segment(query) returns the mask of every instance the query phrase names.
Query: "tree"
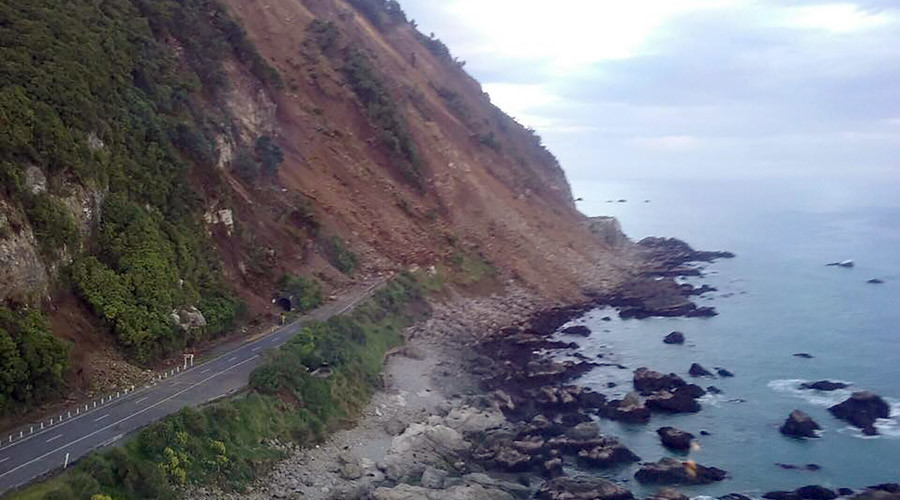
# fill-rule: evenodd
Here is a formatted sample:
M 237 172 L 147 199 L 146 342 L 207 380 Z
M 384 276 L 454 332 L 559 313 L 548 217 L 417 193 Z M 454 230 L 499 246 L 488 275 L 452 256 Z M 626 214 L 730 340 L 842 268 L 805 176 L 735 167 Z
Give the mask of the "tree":
M 264 135 L 258 138 L 255 143 L 255 152 L 261 166 L 263 174 L 270 177 L 274 177 L 280 165 L 284 160 L 283 152 L 270 136 Z

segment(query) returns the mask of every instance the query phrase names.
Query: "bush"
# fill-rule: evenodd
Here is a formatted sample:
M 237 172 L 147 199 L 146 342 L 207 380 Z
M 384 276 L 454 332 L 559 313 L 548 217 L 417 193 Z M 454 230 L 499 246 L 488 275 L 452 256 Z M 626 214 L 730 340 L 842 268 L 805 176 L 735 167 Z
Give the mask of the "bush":
M 65 387 L 63 375 L 68 366 L 68 358 L 69 346 L 51 334 L 48 320 L 37 311 L 27 310 L 15 312 L 0 305 L 0 413 L 4 413 L 15 406 L 31 406 L 61 392 Z
M 342 239 L 336 235 L 324 238 L 320 243 L 320 247 L 322 248 L 325 258 L 337 269 L 343 273 L 348 275 L 355 269 L 358 264 L 357 255 L 347 248 Z
M 405 14 L 397 0 L 350 0 L 350 4 L 356 8 L 374 25 L 379 29 L 383 29 L 392 24 L 408 22 Z
M 402 172 L 405 178 L 415 186 L 421 188 L 422 180 L 422 167 L 418 149 L 407 129 L 406 123 L 397 107 L 395 101 L 377 74 L 368 58 L 359 49 L 351 48 L 346 51 L 343 72 L 349 85 L 365 107 L 366 113 L 375 127 L 379 129 L 379 138 L 395 158 L 402 162 Z
M 36 238 L 40 245 L 42 253 L 46 259 L 52 260 L 58 251 L 67 248 L 70 252 L 75 250 L 78 243 L 78 230 L 72 216 L 59 200 L 46 193 L 41 193 L 36 195 L 28 195 L 25 199 L 25 212 L 33 229 Z
M 307 31 L 322 52 L 326 52 L 337 44 L 340 37 L 340 33 L 336 25 L 331 21 L 322 21 L 315 18 L 307 28 Z
M 284 160 L 283 153 L 279 146 L 275 143 L 271 137 L 264 135 L 256 139 L 255 148 L 256 157 L 260 163 L 263 174 L 270 177 L 274 177 L 276 175 L 278 168 Z
M 314 280 L 304 277 L 297 277 L 286 273 L 281 279 L 279 283 L 279 287 L 282 295 L 291 298 L 292 308 L 301 312 L 305 312 L 313 309 L 324 303 L 324 297 L 320 284 Z

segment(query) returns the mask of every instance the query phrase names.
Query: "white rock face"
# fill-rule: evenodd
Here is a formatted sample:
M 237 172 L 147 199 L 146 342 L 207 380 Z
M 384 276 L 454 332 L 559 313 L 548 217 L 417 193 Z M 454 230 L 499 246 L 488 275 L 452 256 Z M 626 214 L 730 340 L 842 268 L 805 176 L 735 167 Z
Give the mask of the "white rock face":
M 10 301 L 18 303 L 33 303 L 47 295 L 49 283 L 48 272 L 39 255 L 37 243 L 31 229 L 20 214 L 4 201 L 0 199 L 0 284 L 0 302 Z
M 193 306 L 172 311 L 171 318 L 177 326 L 186 331 L 207 326 L 207 322 L 201 311 Z
M 232 235 L 234 227 L 234 220 L 233 211 L 230 209 L 215 210 L 217 211 L 211 210 L 207 211 L 204 215 L 204 221 L 209 225 L 214 225 L 221 224 L 225 226 L 228 236 Z
M 26 189 L 33 195 L 47 192 L 47 181 L 46 177 L 40 168 L 34 165 L 31 165 L 25 169 L 25 183 Z
M 605 245 L 615 248 L 620 247 L 628 243 L 629 240 L 622 230 L 620 223 L 615 217 L 603 216 L 599 216 L 590 218 L 590 229 L 592 233 L 596 234 Z

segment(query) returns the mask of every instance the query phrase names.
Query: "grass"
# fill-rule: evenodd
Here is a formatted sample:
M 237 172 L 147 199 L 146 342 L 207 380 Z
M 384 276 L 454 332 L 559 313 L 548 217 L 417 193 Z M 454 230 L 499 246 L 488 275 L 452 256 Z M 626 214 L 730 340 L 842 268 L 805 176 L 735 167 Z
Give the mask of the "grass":
M 265 362 L 251 374 L 248 391 L 198 409 L 188 407 L 145 428 L 123 445 L 90 454 L 59 476 L 5 496 L 4 500 L 34 499 L 61 500 L 85 498 L 102 493 L 116 499 L 176 498 L 179 488 L 188 485 L 217 485 L 228 490 L 240 491 L 285 454 L 267 443 L 274 439 L 303 446 L 320 441 L 331 431 L 355 419 L 376 389 L 385 352 L 402 342 L 402 329 L 428 312 L 421 278 L 403 273 L 349 314 L 310 324 L 277 351 L 267 353 Z M 326 366 L 332 372 L 328 378 L 317 378 L 309 373 Z

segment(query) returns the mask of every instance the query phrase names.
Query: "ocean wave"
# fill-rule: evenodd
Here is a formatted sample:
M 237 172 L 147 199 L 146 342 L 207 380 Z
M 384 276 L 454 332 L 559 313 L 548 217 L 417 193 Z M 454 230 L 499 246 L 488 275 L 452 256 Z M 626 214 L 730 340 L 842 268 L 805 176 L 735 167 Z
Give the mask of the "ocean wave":
M 817 406 L 829 407 L 840 403 L 850 397 L 854 389 L 848 388 L 828 392 L 802 388 L 801 385 L 811 381 L 803 379 L 780 379 L 771 381 L 767 384 L 769 388 L 779 393 L 791 395 Z M 841 383 L 851 384 L 850 382 L 844 381 L 836 381 Z

